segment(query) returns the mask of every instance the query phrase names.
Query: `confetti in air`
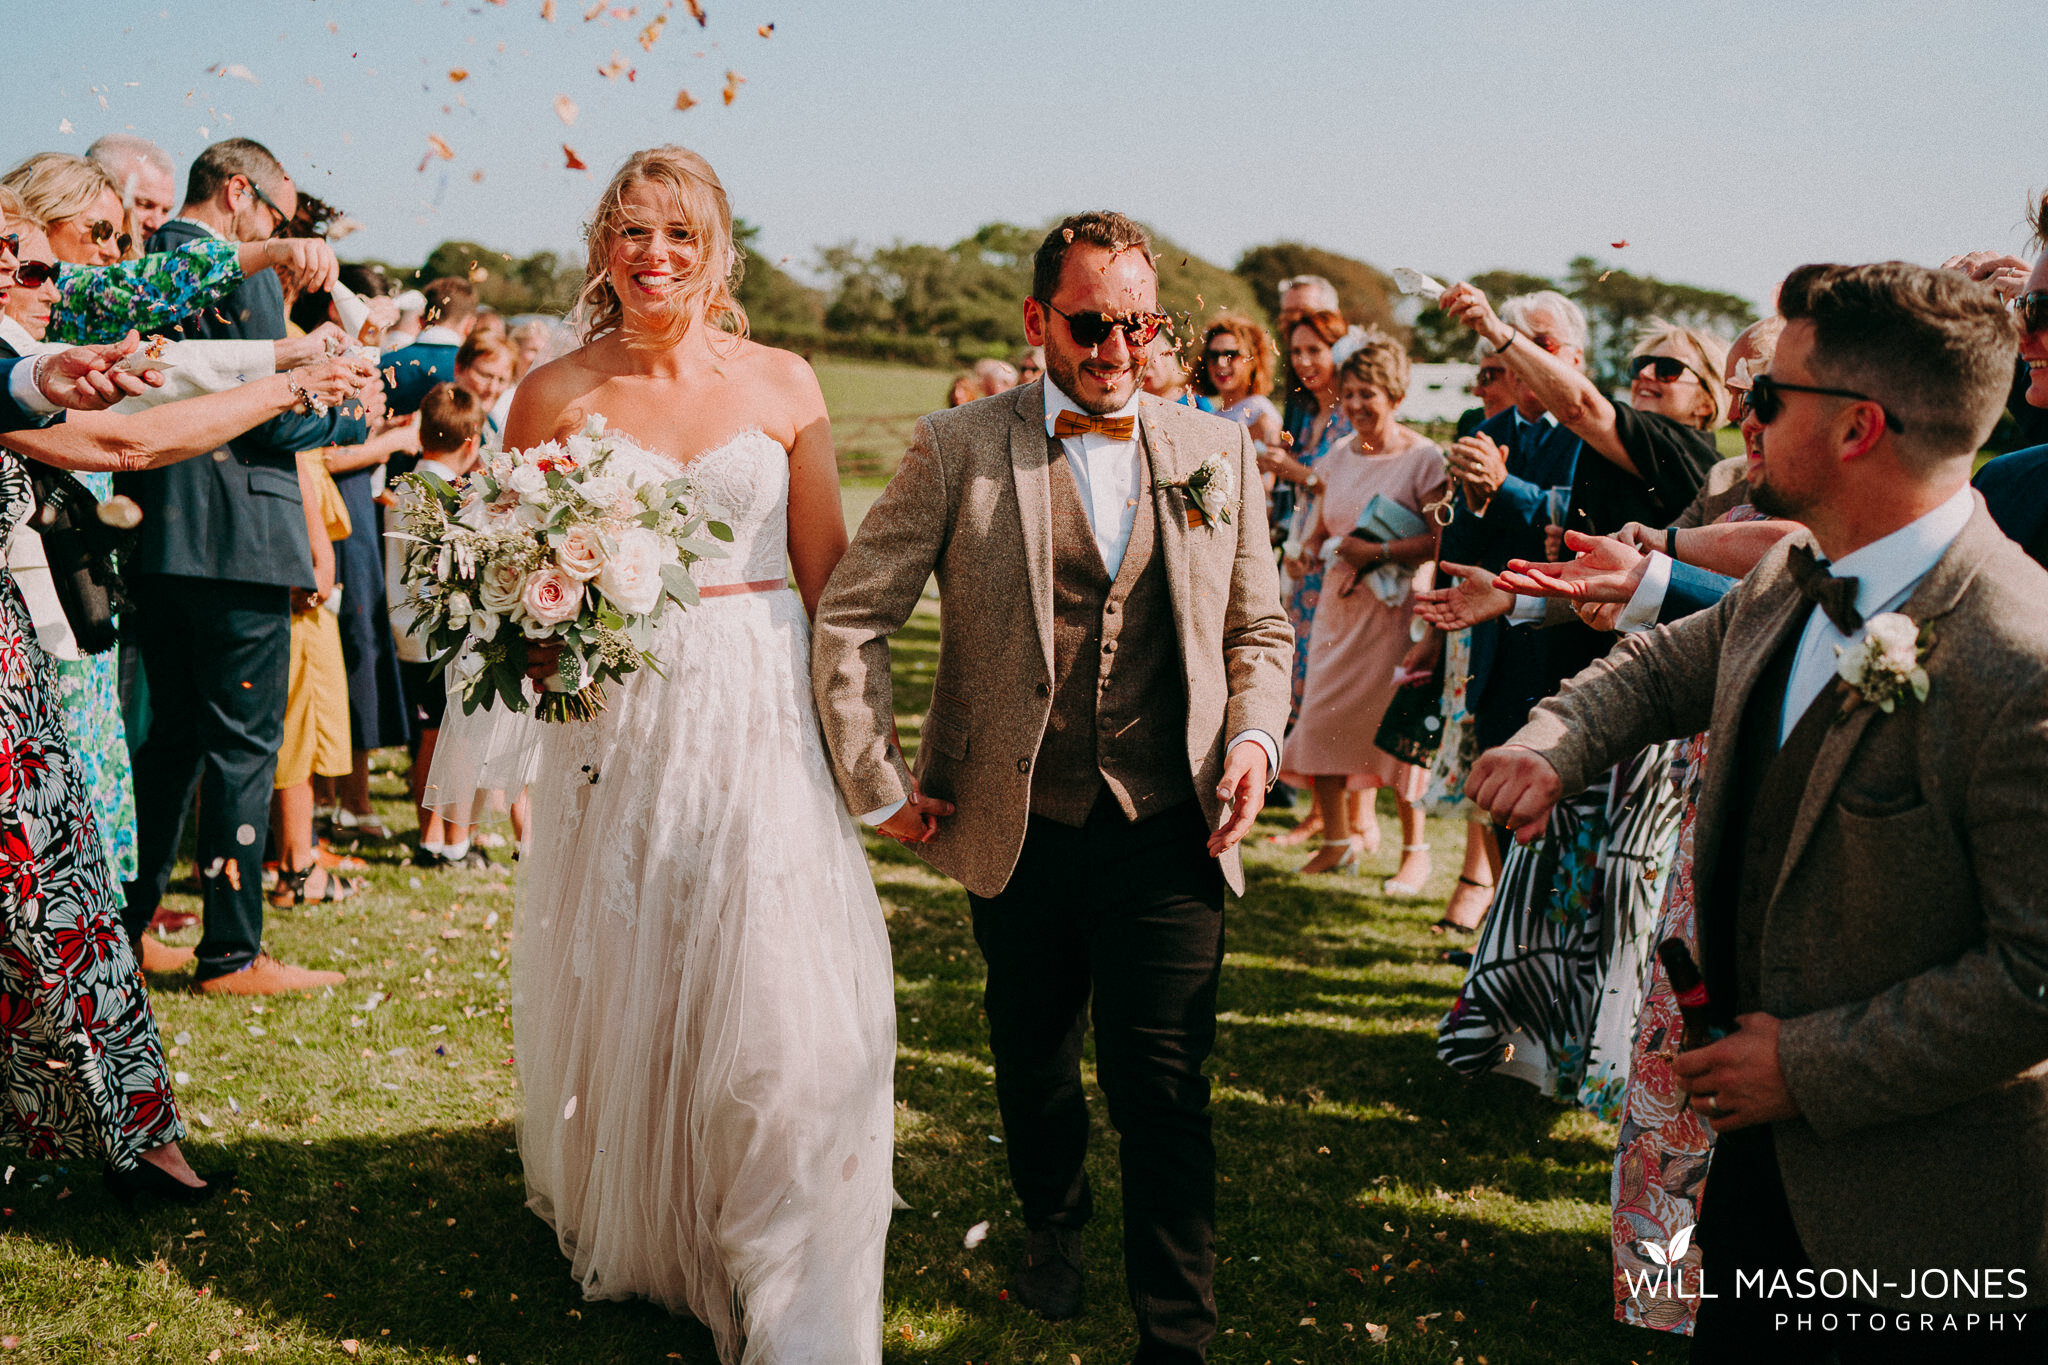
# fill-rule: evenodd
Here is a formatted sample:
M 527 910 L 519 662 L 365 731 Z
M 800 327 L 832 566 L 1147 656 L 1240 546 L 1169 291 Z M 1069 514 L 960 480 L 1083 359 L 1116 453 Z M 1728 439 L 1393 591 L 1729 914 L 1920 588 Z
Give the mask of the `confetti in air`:
M 430 133 L 427 135 L 428 149 L 417 170 L 423 172 L 433 159 L 454 160 L 455 153 L 448 143 L 438 135 Z
M 726 73 L 726 81 L 723 91 L 723 101 L 726 106 L 731 106 L 736 98 L 738 86 L 744 83 L 746 79 L 729 69 Z
M 644 51 L 651 52 L 656 44 L 667 21 L 666 13 L 656 16 L 639 34 L 637 40 Z
M 771 37 L 776 27 L 774 23 L 770 22 L 757 27 L 757 33 L 761 38 L 766 39 Z
M 543 0 L 541 11 L 541 17 L 544 22 L 554 23 L 556 16 L 556 5 L 555 0 Z
M 587 164 L 578 155 L 575 150 L 566 144 L 562 144 L 562 149 L 565 155 L 567 169 L 576 170 L 588 170 Z
M 574 101 L 565 94 L 555 96 L 553 103 L 553 108 L 560 120 L 566 125 L 574 125 L 578 112 L 578 107 Z
M 252 84 L 261 83 L 248 67 L 239 63 L 217 64 L 208 68 L 208 72 L 219 77 L 230 77 L 247 81 Z
M 700 28 L 705 27 L 707 23 L 707 15 L 699 0 L 685 0 L 686 7 L 694 20 L 699 24 Z
M 1611 246 L 1615 249 L 1625 249 L 1629 244 L 1627 239 L 1612 241 Z
M 679 92 L 675 106 L 677 111 L 686 111 L 694 106 L 699 102 L 685 89 Z
M 459 83 L 467 79 L 470 73 L 465 68 L 453 68 L 448 72 L 448 76 L 451 82 Z

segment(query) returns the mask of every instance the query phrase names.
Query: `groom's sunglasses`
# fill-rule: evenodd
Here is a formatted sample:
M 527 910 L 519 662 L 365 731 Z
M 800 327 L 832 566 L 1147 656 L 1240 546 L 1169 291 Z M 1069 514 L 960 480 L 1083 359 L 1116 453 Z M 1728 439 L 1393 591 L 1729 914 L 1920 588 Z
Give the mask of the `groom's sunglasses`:
M 1128 344 L 1135 348 L 1149 344 L 1169 320 L 1165 313 L 1152 312 L 1111 315 L 1096 311 L 1064 312 L 1041 298 L 1041 306 L 1063 318 L 1077 344 L 1092 349 L 1106 342 L 1114 330 L 1122 330 Z
M 1878 401 L 1862 393 L 1845 389 L 1802 385 L 1775 380 L 1768 374 L 1756 375 L 1748 392 L 1748 408 L 1760 425 L 1769 426 L 1782 413 L 1785 393 L 1804 393 L 1840 397 L 1867 402 Z M 1887 427 L 1895 431 L 1904 432 L 1903 422 L 1880 405 Z

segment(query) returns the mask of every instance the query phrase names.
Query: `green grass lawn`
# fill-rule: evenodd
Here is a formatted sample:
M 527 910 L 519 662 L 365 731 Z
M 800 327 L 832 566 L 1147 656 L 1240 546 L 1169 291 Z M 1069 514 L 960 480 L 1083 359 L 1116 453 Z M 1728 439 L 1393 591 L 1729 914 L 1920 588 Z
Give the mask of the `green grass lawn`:
M 945 406 L 951 372 L 900 365 L 820 357 L 812 362 L 828 405 L 843 478 L 852 482 L 878 485 L 886 481 L 909 443 L 916 417 Z
M 97 1171 L 20 1159 L 0 1194 L 0 1361 L 275 1361 L 712 1362 L 707 1333 L 642 1303 L 583 1303 L 548 1230 L 523 1208 L 505 970 L 518 945 L 506 851 L 492 872 L 415 873 L 396 845 L 367 845 L 372 891 L 340 907 L 272 913 L 267 944 L 286 960 L 347 970 L 349 983 L 330 995 L 253 1002 L 192 996 L 178 977 L 153 980 L 153 1002 L 176 1068 L 196 1164 L 238 1163 L 235 1192 L 197 1212 L 155 1208 L 129 1219 L 100 1189 Z M 1427 929 L 1456 870 L 1459 830 L 1436 827 L 1435 899 L 1402 905 L 1374 895 L 1394 856 L 1383 851 L 1365 878 L 1292 876 L 1301 855 L 1254 847 L 1247 898 L 1231 907 L 1213 1076 L 1220 1170 L 1217 1362 L 1615 1362 L 1683 1359 L 1685 1342 L 1612 1323 L 1605 1234 L 1611 1129 L 1508 1080 L 1460 1081 L 1435 1062 L 1433 1028 L 1459 981 Z M 893 843 L 869 846 L 894 945 L 900 1030 L 896 1183 L 910 1210 L 896 1214 L 888 1249 L 886 1357 L 893 1362 L 1120 1362 L 1135 1344 L 1120 1278 L 1116 1144 L 1097 1104 L 1091 1163 L 1100 1214 L 1088 1232 L 1088 1314 L 1066 1325 L 1043 1324 L 1000 1297 L 1024 1232 L 1005 1177 L 965 894 Z M 929 686 L 938 626 L 929 602 L 898 639 L 898 695 L 906 731 Z M 374 783 L 387 818 L 404 823 L 401 752 Z M 971 1251 L 962 1234 L 985 1218 L 994 1229 Z

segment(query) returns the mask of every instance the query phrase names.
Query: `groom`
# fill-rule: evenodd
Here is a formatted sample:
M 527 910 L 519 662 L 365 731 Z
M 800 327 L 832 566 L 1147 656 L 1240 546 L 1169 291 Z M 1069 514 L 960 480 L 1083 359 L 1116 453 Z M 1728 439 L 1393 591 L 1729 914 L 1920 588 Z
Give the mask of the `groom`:
M 1261 808 L 1287 713 L 1291 631 L 1281 611 L 1251 441 L 1240 426 L 1137 392 L 1161 327 L 1155 267 L 1143 228 L 1117 213 L 1084 213 L 1062 221 L 1037 250 L 1025 332 L 1046 354 L 1046 379 L 920 421 L 912 446 L 828 585 L 817 610 L 812 674 L 837 777 L 850 807 L 966 885 L 988 977 L 985 997 L 1010 1169 L 1030 1233 L 1012 1292 L 1049 1320 L 1080 1311 L 1082 1229 L 1092 1210 L 1084 1163 L 1088 1123 L 1078 1064 L 1092 1003 L 1100 1082 L 1123 1143 L 1124 1253 L 1143 1361 L 1202 1361 L 1213 1332 L 1214 1153 L 1202 1066 L 1214 1040 L 1224 892 L 1244 884 L 1237 844 Z M 940 659 L 914 775 L 893 740 L 889 635 L 905 623 L 933 573 L 943 600 Z
M 1805 522 L 1825 559 L 1787 540 L 1714 607 L 1624 643 L 1545 702 L 1515 738 L 1476 763 L 1466 790 L 1506 825 L 1538 827 L 1557 798 L 1644 744 L 1709 730 L 1695 829 L 1700 953 L 1712 1010 L 1729 1035 L 1674 1060 L 1693 1109 L 1719 1136 L 1697 1231 L 1708 1298 L 1697 1319 L 1693 1361 L 1783 1360 L 2039 1360 L 2048 1291 L 2048 683 L 2048 574 L 2002 535 L 1968 485 L 1973 455 L 1997 418 L 2014 362 L 2010 323 L 1993 292 L 1954 273 L 1894 264 L 1802 267 L 1780 289 L 1784 334 L 1750 401 L 1748 486 L 1757 509 Z M 1801 1302 L 1795 1287 L 1814 1270 L 1858 1275 L 1846 1304 Z

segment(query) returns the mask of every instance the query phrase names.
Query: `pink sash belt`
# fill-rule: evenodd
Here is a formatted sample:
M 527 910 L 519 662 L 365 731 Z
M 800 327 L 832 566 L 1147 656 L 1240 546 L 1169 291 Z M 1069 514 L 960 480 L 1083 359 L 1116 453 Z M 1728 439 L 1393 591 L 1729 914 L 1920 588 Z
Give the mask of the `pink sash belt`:
M 699 596 L 703 598 L 772 591 L 785 587 L 787 581 L 780 579 L 703 586 L 699 588 Z

